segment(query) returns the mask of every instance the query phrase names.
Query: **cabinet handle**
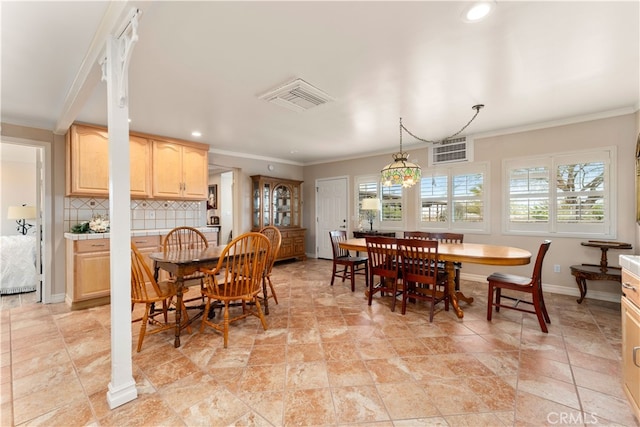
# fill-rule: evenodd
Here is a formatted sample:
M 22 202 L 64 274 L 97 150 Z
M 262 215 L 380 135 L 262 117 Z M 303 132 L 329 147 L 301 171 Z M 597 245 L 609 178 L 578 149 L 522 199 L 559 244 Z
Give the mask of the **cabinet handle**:
M 633 363 L 638 367 L 640 367 L 640 365 L 638 365 L 637 358 L 637 354 L 640 349 L 640 347 L 637 346 L 633 348 Z
M 104 247 L 107 245 L 105 244 L 91 244 L 91 247 Z
M 623 288 L 631 290 L 635 292 L 637 292 L 637 290 L 635 286 L 633 286 L 629 283 L 627 283 L 623 282 L 622 285 Z

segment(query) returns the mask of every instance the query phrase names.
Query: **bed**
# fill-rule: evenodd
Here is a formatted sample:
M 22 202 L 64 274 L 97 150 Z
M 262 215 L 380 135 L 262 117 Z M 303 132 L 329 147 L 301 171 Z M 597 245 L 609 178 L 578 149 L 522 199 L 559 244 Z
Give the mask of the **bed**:
M 35 291 L 39 281 L 39 275 L 37 271 L 37 256 L 36 237 L 33 235 L 16 235 L 14 236 L 0 236 L 0 294 L 11 294 Z

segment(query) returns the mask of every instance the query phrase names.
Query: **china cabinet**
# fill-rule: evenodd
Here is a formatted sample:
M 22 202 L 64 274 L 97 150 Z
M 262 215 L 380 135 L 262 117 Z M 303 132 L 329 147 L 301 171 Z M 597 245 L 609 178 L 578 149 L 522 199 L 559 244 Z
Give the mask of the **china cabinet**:
M 252 180 L 252 231 L 257 231 L 266 226 L 274 226 L 280 229 L 282 237 L 282 243 L 277 260 L 293 258 L 305 259 L 305 229 L 301 227 L 302 221 L 301 214 L 302 197 L 301 190 L 302 181 L 277 178 L 260 175 L 251 176 Z

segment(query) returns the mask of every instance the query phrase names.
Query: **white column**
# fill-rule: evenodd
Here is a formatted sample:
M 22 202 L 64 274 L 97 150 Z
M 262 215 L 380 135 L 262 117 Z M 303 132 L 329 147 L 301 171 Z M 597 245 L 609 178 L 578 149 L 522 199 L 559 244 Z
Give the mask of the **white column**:
M 110 239 L 111 313 L 111 379 L 107 396 L 108 405 L 112 409 L 137 398 L 137 391 L 132 373 L 131 290 L 131 266 L 130 185 L 130 164 L 127 83 L 127 68 L 131 45 L 138 39 L 135 33 L 135 40 L 123 40 L 110 37 L 107 42 L 107 53 L 103 71 L 107 81 L 108 103 L 109 167 Z

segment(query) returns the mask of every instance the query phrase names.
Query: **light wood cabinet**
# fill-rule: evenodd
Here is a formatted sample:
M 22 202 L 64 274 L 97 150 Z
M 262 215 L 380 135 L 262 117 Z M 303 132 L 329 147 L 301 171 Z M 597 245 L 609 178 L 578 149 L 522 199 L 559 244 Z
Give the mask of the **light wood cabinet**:
M 72 309 L 79 309 L 108 303 L 110 290 L 110 248 L 109 239 L 93 239 L 89 240 L 66 240 L 66 260 L 67 264 L 66 271 L 66 300 Z
M 252 177 L 252 231 L 257 231 L 266 226 L 277 226 L 282 234 L 282 241 L 277 260 L 294 258 L 305 259 L 305 229 L 301 228 L 302 220 L 302 181 L 277 178 L 260 175 L 256 175 Z
M 638 293 L 640 290 L 640 278 L 632 274 L 625 270 L 622 270 L 623 295 L 621 303 L 622 323 L 622 358 L 623 380 L 623 388 L 632 409 L 637 419 L 640 419 L 640 310 L 637 304 Z M 628 287 L 628 286 L 636 288 L 634 289 Z
M 68 196 L 88 196 L 109 197 L 109 146 L 108 133 L 106 129 L 94 126 L 73 124 L 67 136 L 66 192 Z M 130 175 L 131 197 L 138 198 L 151 198 L 151 147 L 148 139 L 132 135 L 130 139 Z
M 66 302 L 73 309 L 81 309 L 101 305 L 108 304 L 110 300 L 110 239 L 105 238 L 101 239 L 75 240 L 66 240 Z M 160 247 L 160 236 L 144 236 L 142 237 L 132 237 L 132 241 L 138 248 L 145 258 L 146 263 L 153 270 L 153 261 L 147 256 L 152 252 L 158 251 Z
M 153 140 L 152 150 L 153 160 L 153 196 L 159 198 L 198 200 L 206 199 L 208 195 L 208 150 L 195 146 L 178 144 L 173 142 L 157 140 Z

